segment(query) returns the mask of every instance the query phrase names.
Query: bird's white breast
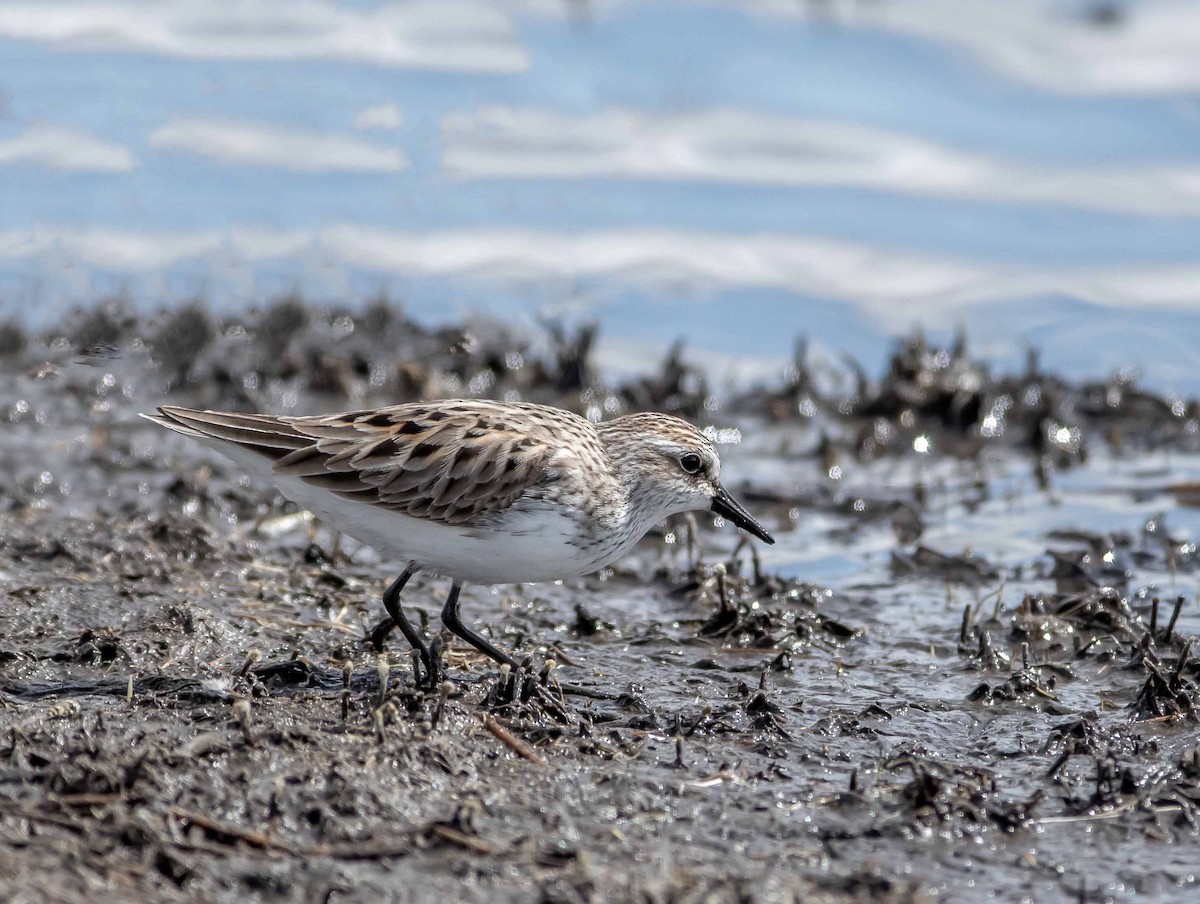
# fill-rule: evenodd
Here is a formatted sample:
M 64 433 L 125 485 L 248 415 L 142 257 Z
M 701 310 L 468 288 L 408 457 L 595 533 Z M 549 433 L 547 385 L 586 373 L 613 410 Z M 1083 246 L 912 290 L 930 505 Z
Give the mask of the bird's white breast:
M 284 495 L 326 520 L 329 524 L 401 563 L 416 562 L 422 569 L 466 582 L 491 584 L 547 581 L 569 578 L 594 571 L 616 557 L 618 551 L 597 561 L 598 549 L 585 538 L 579 519 L 561 506 L 543 502 L 528 504 L 521 500 L 485 527 L 450 526 L 412 517 L 367 504 L 338 497 L 293 478 L 273 478 Z

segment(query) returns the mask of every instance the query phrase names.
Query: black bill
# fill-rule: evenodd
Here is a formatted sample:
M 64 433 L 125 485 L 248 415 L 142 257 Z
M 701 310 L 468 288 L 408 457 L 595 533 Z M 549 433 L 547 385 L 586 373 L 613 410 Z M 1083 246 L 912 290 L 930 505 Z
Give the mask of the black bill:
M 750 515 L 743 506 L 730 495 L 724 488 L 720 486 L 713 500 L 711 510 L 735 525 L 760 539 L 768 544 L 774 544 L 774 539 L 759 522 Z

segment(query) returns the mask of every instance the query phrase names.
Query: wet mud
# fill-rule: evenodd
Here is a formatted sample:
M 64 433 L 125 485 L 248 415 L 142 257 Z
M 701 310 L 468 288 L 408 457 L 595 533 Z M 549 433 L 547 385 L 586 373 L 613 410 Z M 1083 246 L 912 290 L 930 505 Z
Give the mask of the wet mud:
M 288 299 L 247 318 L 216 318 L 199 306 L 147 319 L 112 303 L 81 312 L 48 335 L 0 324 L 0 890 L 9 901 L 385 901 L 396 900 L 693 901 L 1176 900 L 1193 895 L 1200 855 L 1200 650 L 1195 649 L 1198 556 L 1186 530 L 1200 495 L 1198 405 L 1140 388 L 1128 373 L 1090 383 L 1064 379 L 1032 359 L 1021 374 L 990 374 L 961 340 L 942 349 L 910 336 L 883 365 L 820 361 L 803 349 L 775 383 L 726 393 L 678 347 L 636 379 L 607 382 L 593 362 L 594 330 L 549 326 L 535 336 L 493 322 L 429 328 L 384 303 L 362 312 L 325 311 Z M 135 417 L 160 402 L 308 413 L 459 394 L 553 402 L 597 418 L 650 407 L 680 413 L 717 430 L 729 483 L 781 539 L 770 551 L 754 548 L 704 514 L 661 526 L 619 567 L 567 584 L 466 588 L 463 615 L 525 664 L 504 672 L 455 642 L 442 649 L 448 681 L 418 692 L 403 639 L 382 633 L 380 595 L 399 567 L 334 534 L 217 455 Z M 431 635 L 448 582 L 418 574 L 404 598 Z

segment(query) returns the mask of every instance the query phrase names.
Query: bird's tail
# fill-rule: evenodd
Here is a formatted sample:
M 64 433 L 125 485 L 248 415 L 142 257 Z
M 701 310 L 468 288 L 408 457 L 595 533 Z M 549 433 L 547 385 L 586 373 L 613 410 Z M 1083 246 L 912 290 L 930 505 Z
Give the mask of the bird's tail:
M 314 438 L 302 433 L 284 419 L 275 416 L 191 409 L 177 406 L 161 406 L 155 414 L 142 413 L 142 417 L 176 432 L 215 445 L 226 443 L 257 453 L 271 460 L 276 460 L 293 451 L 312 445 Z

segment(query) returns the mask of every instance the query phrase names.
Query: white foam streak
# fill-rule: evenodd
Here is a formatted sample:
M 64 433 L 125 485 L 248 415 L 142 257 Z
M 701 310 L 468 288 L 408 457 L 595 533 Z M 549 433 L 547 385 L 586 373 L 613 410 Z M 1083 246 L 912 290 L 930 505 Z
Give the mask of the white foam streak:
M 586 281 L 592 298 L 643 287 L 666 299 L 731 289 L 765 289 L 796 296 L 849 302 L 892 329 L 943 322 L 974 304 L 1059 294 L 1115 307 L 1152 306 L 1195 311 L 1200 305 L 1200 265 L 1049 268 L 1032 269 L 928 256 L 817 237 L 773 234 L 745 235 L 657 230 L 616 230 L 571 234 L 516 230 L 471 230 L 413 234 L 343 224 L 314 233 L 259 230 L 207 231 L 173 234 L 44 229 L 0 231 L 0 258 L 13 273 L 18 269 L 39 285 L 53 285 L 67 270 L 77 275 L 80 264 L 100 272 L 160 279 L 175 266 L 199 264 L 205 272 L 239 272 L 252 284 L 254 267 L 320 261 L 321 278 L 345 286 L 348 273 L 363 272 L 398 278 L 431 277 L 534 288 L 542 297 L 569 297 Z
M 512 24 L 501 10 L 481 0 L 411 0 L 358 9 L 326 0 L 212 0 L 116 0 L 107 3 L 84 0 L 7 1 L 0 5 L 0 36 L 44 43 L 63 50 L 149 53 L 177 58 L 259 60 L 335 60 L 384 66 L 480 72 L 517 72 L 528 68 L 528 55 L 516 42 Z
M 150 137 L 151 146 L 202 156 L 228 164 L 284 168 L 299 172 L 398 172 L 407 167 L 406 157 L 398 148 L 369 143 L 352 136 L 275 126 L 267 123 L 207 118 L 182 118 L 174 120 L 155 130 Z
M 0 165 L 27 165 L 74 172 L 115 173 L 129 172 L 139 164 L 132 152 L 124 146 L 95 136 L 81 130 L 45 124 L 32 124 L 16 137 L 0 142 Z
M 393 103 L 387 103 L 364 109 L 355 116 L 354 127 L 360 130 L 392 130 L 400 128 L 403 123 L 402 111 L 398 105 Z
M 506 178 L 587 178 L 693 180 L 752 185 L 853 187 L 908 195 L 1008 203 L 1032 203 L 1143 215 L 1200 215 L 1200 166 L 1074 167 L 1039 166 L 954 149 L 912 136 L 858 125 L 723 109 L 668 115 L 618 108 L 589 116 L 576 117 L 539 109 L 492 106 L 474 112 L 453 114 L 443 119 L 444 167 L 459 179 Z

